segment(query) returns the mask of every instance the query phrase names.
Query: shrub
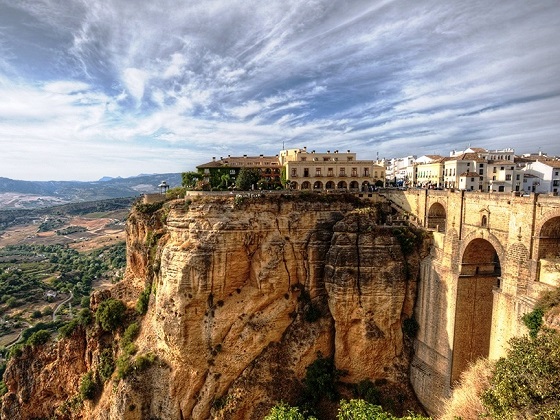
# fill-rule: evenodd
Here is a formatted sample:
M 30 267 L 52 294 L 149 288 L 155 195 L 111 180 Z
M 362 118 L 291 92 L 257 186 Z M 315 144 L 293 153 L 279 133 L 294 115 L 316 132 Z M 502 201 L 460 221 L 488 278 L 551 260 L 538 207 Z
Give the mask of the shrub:
M 138 357 L 137 357 L 134 363 L 134 369 L 138 371 L 141 371 L 146 369 L 152 365 L 155 361 L 156 360 L 156 356 L 152 353 L 147 353 Z
M 121 343 L 122 346 L 125 347 L 132 343 L 136 338 L 138 335 L 140 330 L 140 326 L 136 323 L 134 322 L 129 325 L 126 329 L 123 335 Z
M 144 289 L 144 290 L 140 295 L 137 301 L 136 306 L 136 310 L 140 315 L 144 315 L 147 311 L 148 310 L 150 294 L 151 293 L 151 289 L 152 288 L 148 287 Z
M 362 420 L 360 419 L 369 420 L 429 420 L 429 418 L 412 413 L 404 417 L 396 417 L 391 414 L 384 411 L 381 406 L 370 404 L 363 400 L 349 400 L 351 401 L 342 400 L 340 403 L 340 407 L 337 416 L 337 420 Z
M 102 328 L 102 329 L 109 332 L 115 330 L 121 323 L 125 313 L 126 308 L 123 302 L 116 299 L 111 298 L 101 302 L 95 315 L 97 323 L 98 322 Z
M 80 325 L 85 326 L 91 324 L 91 323 L 93 319 L 92 312 L 86 307 L 81 310 L 78 314 L 77 320 Z
M 111 349 L 107 348 L 100 353 L 98 370 L 99 376 L 103 382 L 107 381 L 111 376 L 115 368 L 114 364 L 113 353 Z
M 82 376 L 79 389 L 79 393 L 83 400 L 92 400 L 95 396 L 97 386 L 95 380 L 94 382 L 93 376 L 91 372 L 88 372 Z
M 27 339 L 26 343 L 32 346 L 35 346 L 40 345 L 45 343 L 49 340 L 51 336 L 51 332 L 47 330 L 40 330 L 35 332 Z
M 510 339 L 510 349 L 506 357 L 498 360 L 495 367 L 494 374 L 490 381 L 490 387 L 482 395 L 482 401 L 492 417 L 504 419 L 525 418 L 560 418 L 560 334 L 550 330 L 544 330 L 534 338 L 526 336 Z
M 306 368 L 306 376 L 304 380 L 305 391 L 304 393 L 311 403 L 317 403 L 321 398 L 325 397 L 332 401 L 336 400 L 338 397 L 338 393 L 336 389 L 336 384 L 339 378 L 345 374 L 345 372 L 337 369 L 335 367 L 333 358 L 324 358 L 320 352 L 317 355 L 317 359 Z
M 285 403 L 281 402 L 273 407 L 268 415 L 263 420 L 304 420 L 307 418 L 300 412 L 298 407 L 292 407 Z M 314 417 L 309 417 L 306 419 L 310 420 Z
M 523 315 L 521 319 L 526 327 L 528 328 L 530 337 L 535 338 L 537 335 L 543 323 L 543 319 L 544 311 L 540 308 L 535 308 L 534 310 Z
M 31 315 L 31 318 L 35 319 L 39 318 L 43 316 L 41 311 L 39 310 L 34 310 Z
M 132 371 L 133 367 L 130 362 L 130 358 L 127 356 L 122 356 L 117 359 L 116 364 L 117 374 L 116 379 L 118 380 L 126 378 Z
M 364 379 L 354 386 L 354 393 L 357 398 L 362 399 L 369 403 L 374 404 L 380 404 L 380 393 L 371 380 L 368 379 Z
M 75 319 L 60 327 L 58 331 L 59 331 L 60 336 L 65 338 L 70 336 L 75 329 L 78 325 L 78 321 Z
M 0 381 L 0 397 L 1 397 L 7 393 L 8 391 L 7 387 L 3 381 Z

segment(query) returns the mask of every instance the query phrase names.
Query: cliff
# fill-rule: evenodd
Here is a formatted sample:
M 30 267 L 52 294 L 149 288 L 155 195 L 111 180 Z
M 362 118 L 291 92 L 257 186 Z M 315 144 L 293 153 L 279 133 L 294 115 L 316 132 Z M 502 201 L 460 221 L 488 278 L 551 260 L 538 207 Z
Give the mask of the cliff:
M 278 400 L 298 403 L 307 366 L 317 358 L 317 353 L 334 358 L 337 368 L 348 372 L 341 380 L 350 384 L 364 379 L 383 380 L 406 392 L 411 341 L 403 335 L 403 324 L 412 317 L 420 257 L 427 251 L 427 243 L 409 229 L 381 226 L 382 215 L 377 207 L 366 208 L 343 196 L 299 198 L 277 197 L 208 198 L 170 202 L 155 213 L 149 206 L 132 212 L 127 225 L 127 277 L 110 291 L 112 296 L 125 302 L 129 310 L 121 328 L 112 335 L 95 326 L 66 339 L 36 350 L 35 359 L 15 358 L 7 369 L 9 393 L 3 398 L 2 417 L 16 420 L 35 417 L 34 407 L 43 407 L 43 415 L 53 415 L 57 406 L 59 418 L 124 419 L 164 418 L 169 419 L 261 419 Z M 87 371 L 98 374 L 108 353 L 114 360 L 118 372 L 98 390 L 94 399 L 68 408 L 71 395 L 77 392 L 81 375 Z M 125 324 L 135 321 L 141 326 L 133 352 L 116 343 L 123 340 Z M 133 309 L 141 292 L 150 292 L 146 315 L 135 320 Z M 61 373 L 64 386 L 49 379 L 45 367 L 54 364 Z M 92 309 L 109 296 L 98 294 L 92 300 Z M 131 363 L 127 374 L 119 375 L 119 363 Z M 72 347 L 66 354 L 53 348 Z M 30 376 L 27 365 L 37 364 Z M 45 361 L 41 351 L 52 355 Z M 66 399 L 66 411 L 59 409 Z

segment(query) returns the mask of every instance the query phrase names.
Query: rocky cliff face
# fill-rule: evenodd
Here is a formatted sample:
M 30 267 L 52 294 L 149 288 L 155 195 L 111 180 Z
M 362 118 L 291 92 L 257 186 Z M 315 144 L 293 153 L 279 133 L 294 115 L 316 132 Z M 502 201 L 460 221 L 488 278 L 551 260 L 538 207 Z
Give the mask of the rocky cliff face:
M 139 294 L 148 286 L 152 291 L 147 313 L 140 320 L 141 330 L 136 342 L 135 358 L 148 354 L 157 356 L 156 361 L 140 368 L 138 364 L 124 379 L 106 382 L 99 397 L 67 415 L 74 418 L 129 419 L 163 418 L 168 419 L 262 419 L 276 401 L 297 402 L 306 368 L 320 353 L 334 357 L 337 368 L 346 370 L 345 382 L 357 382 L 363 379 L 381 379 L 405 384 L 409 360 L 402 323 L 412 316 L 421 246 L 417 247 L 416 237 L 378 225 L 380 215 L 376 209 L 358 209 L 352 200 L 336 199 L 331 202 L 273 197 L 233 198 L 201 198 L 189 204 L 179 201 L 166 204 L 165 208 L 154 214 L 132 213 L 128 226 L 128 263 L 126 279 L 110 292 L 133 307 Z M 124 351 L 104 338 L 105 345 L 95 344 L 90 333 L 85 347 L 75 351 L 81 355 L 73 365 L 59 356 L 59 369 L 74 371 L 73 380 L 55 396 L 46 377 L 41 377 L 43 399 L 49 392 L 60 405 L 82 372 L 99 368 L 103 348 L 111 348 L 116 358 Z M 8 383 L 10 393 L 4 397 L 3 413 L 10 413 L 10 419 L 31 418 L 29 406 L 35 403 L 34 396 L 25 398 L 23 389 L 31 389 L 15 380 Z M 19 361 L 10 365 L 11 376 L 24 369 Z M 43 413 L 53 413 L 51 407 Z

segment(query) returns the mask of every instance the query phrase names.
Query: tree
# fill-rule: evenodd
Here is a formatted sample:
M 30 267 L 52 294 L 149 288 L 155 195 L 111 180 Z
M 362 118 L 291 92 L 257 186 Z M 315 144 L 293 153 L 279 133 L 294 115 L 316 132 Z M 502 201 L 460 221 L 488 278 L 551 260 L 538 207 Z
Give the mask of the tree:
M 201 175 L 197 172 L 192 171 L 190 172 L 186 172 L 182 173 L 182 186 L 186 188 L 193 188 L 197 184 L 195 183 L 201 179 Z
M 120 325 L 124 315 L 126 308 L 123 302 L 116 299 L 111 298 L 102 302 L 99 306 L 95 315 L 97 321 L 101 326 L 103 330 L 108 331 L 113 331 Z
M 260 179 L 260 175 L 258 169 L 252 168 L 243 168 L 239 173 L 236 182 L 236 188 L 239 190 L 251 190 L 253 186 L 257 184 Z

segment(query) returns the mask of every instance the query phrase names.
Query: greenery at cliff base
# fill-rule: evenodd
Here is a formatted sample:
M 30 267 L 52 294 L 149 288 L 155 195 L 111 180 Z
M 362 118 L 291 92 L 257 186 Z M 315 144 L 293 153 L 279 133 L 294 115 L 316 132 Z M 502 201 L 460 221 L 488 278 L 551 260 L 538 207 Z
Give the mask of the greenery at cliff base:
M 383 410 L 381 406 L 372 404 L 360 399 L 354 399 L 349 401 L 341 399 L 337 415 L 337 420 L 429 420 L 429 418 L 412 413 L 403 417 L 397 417 Z M 314 415 L 307 416 L 302 413 L 298 407 L 292 407 L 282 401 L 274 406 L 264 420 L 318 420 Z

